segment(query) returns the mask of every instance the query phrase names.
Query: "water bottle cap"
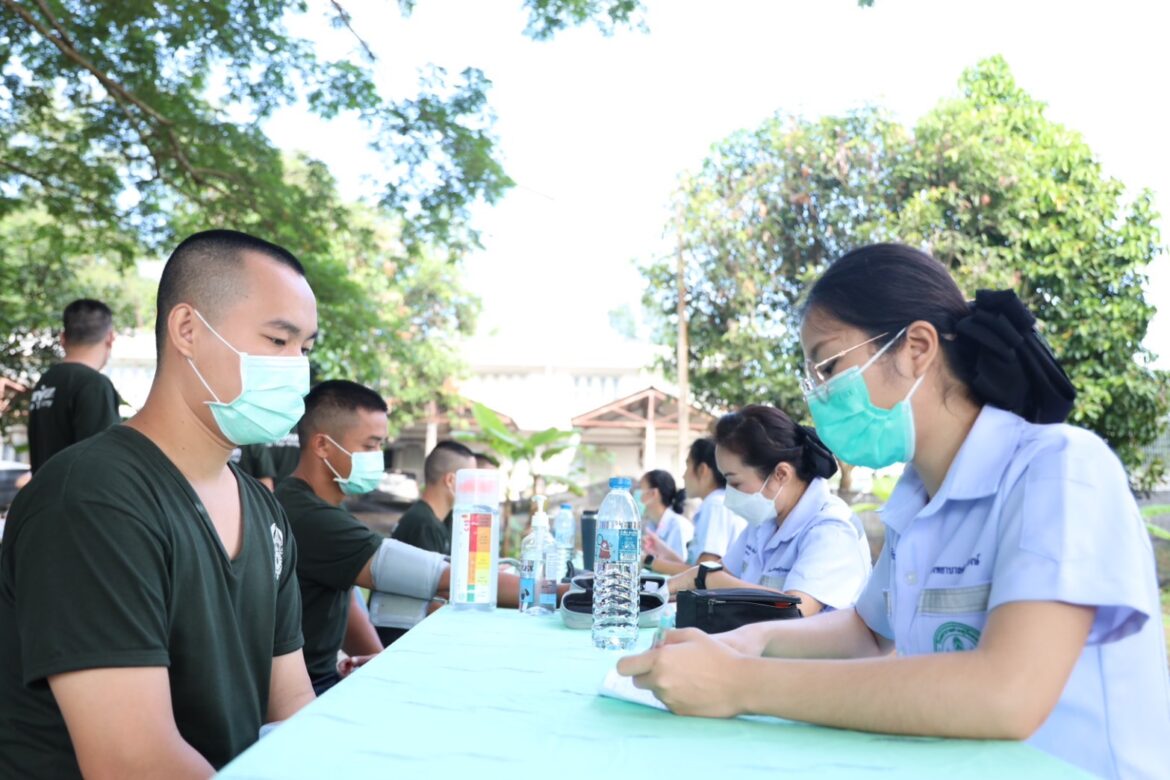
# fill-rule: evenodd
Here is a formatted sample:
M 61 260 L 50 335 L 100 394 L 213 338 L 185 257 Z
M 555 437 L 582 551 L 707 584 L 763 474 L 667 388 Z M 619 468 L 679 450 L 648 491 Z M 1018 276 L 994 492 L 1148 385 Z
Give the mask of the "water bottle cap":
M 627 490 L 632 487 L 632 480 L 624 477 L 615 477 L 610 479 L 609 484 L 610 489 Z
M 560 508 L 562 509 L 566 509 L 571 510 L 572 508 L 571 504 L 567 503 L 563 503 Z

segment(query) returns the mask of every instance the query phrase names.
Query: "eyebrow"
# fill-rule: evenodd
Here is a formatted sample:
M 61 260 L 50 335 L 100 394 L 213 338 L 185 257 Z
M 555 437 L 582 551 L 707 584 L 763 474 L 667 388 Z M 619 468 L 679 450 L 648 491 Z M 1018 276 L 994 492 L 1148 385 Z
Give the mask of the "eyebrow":
M 265 327 L 271 327 L 283 331 L 293 337 L 300 337 L 302 333 L 301 328 L 287 320 L 278 318 L 264 323 Z M 316 330 L 304 340 L 315 340 L 320 332 Z
M 824 345 L 832 341 L 836 337 L 830 336 L 821 340 L 814 345 L 811 350 L 809 356 L 810 359 L 814 364 L 818 362 L 819 354 Z

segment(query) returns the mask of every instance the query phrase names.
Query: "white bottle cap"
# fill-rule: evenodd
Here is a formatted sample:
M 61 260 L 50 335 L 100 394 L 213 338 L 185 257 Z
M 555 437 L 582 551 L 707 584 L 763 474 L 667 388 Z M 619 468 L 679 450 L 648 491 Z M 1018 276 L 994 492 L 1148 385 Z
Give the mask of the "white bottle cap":
M 532 526 L 535 528 L 549 528 L 549 518 L 545 510 L 546 497 L 542 495 L 535 495 L 533 500 L 537 505 L 537 510 L 532 519 Z

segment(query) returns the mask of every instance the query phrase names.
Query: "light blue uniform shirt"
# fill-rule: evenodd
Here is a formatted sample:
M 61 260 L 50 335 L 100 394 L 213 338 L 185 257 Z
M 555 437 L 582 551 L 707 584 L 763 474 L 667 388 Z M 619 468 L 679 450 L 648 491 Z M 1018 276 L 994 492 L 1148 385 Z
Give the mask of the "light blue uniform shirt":
M 687 547 L 694 537 L 694 525 L 687 518 L 667 507 L 661 518 L 656 522 L 647 522 L 646 529 L 657 534 L 662 541 L 682 559 L 685 560 L 687 555 Z
M 724 557 L 733 543 L 747 527 L 747 521 L 727 508 L 725 504 L 726 491 L 721 488 L 713 491 L 704 498 L 695 518 L 695 536 L 688 548 L 687 562 L 693 565 L 697 563 L 701 555 L 708 554 Z
M 848 607 L 855 602 L 867 582 L 871 569 L 870 549 L 861 523 L 843 501 L 832 494 L 825 479 L 814 478 L 782 524 L 770 522 L 747 528 L 732 545 L 723 560 L 725 570 L 742 580 L 782 591 L 801 591 L 817 599 L 828 609 Z
M 1057 601 L 1098 608 L 1089 638 L 1053 712 L 1028 742 L 1096 775 L 1111 778 L 1170 778 L 1170 684 L 1151 545 L 1121 464 L 1103 441 L 1088 431 L 1066 425 L 1034 425 L 1013 414 L 988 406 L 981 412 L 936 495 L 929 501 L 919 475 L 908 466 L 883 512 L 887 540 L 857 610 L 872 630 L 894 641 L 899 655 L 970 650 L 977 645 L 991 609 L 1015 601 Z

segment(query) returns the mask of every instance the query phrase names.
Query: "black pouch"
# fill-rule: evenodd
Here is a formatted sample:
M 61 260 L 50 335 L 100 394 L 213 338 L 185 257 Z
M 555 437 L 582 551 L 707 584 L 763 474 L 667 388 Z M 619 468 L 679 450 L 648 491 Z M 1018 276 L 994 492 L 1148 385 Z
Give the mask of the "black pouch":
M 801 614 L 797 606 L 801 602 L 799 597 L 746 588 L 681 591 L 677 594 L 676 628 L 695 627 L 707 633 L 721 633 L 752 623 L 783 619 L 798 618 Z

